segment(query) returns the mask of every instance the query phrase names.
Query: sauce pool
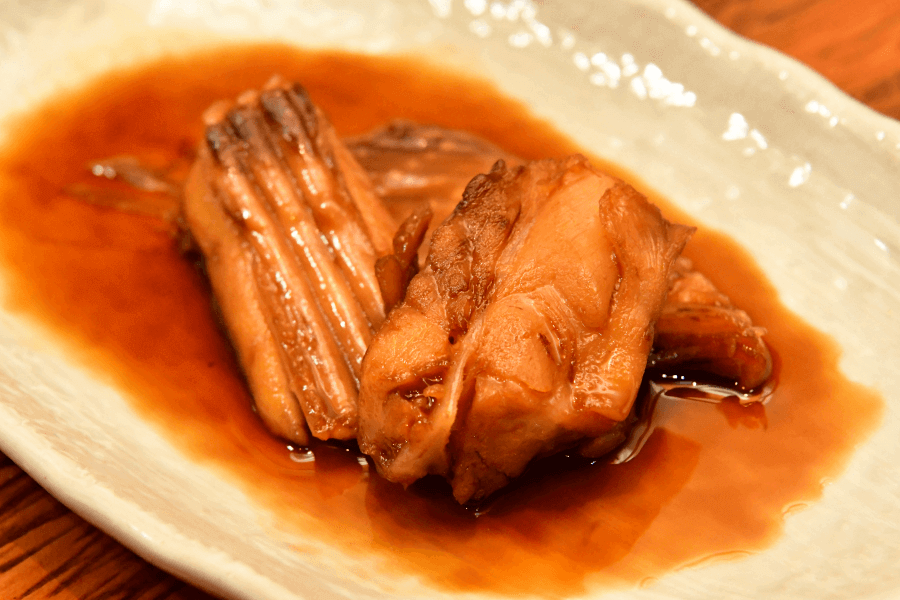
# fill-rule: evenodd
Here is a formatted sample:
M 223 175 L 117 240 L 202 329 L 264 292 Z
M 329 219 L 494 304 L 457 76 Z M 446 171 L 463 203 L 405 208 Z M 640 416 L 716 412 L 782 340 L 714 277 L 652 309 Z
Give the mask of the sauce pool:
M 837 345 L 784 309 L 763 275 L 744 252 L 725 237 L 700 229 L 685 251 L 698 267 L 768 332 L 767 341 L 780 358 L 778 386 L 768 405 L 744 407 L 729 401 L 716 404 L 671 400 L 658 405 L 653 433 L 635 459 L 619 466 L 565 459 L 539 465 L 479 513 L 456 506 L 442 482 L 425 480 L 407 490 L 378 478 L 355 453 L 326 443 L 294 452 L 266 432 L 254 412 L 234 356 L 213 315 L 208 285 L 181 252 L 166 222 L 141 212 L 158 200 L 91 174 L 91 161 L 127 154 L 177 177 L 184 174 L 202 134 L 201 113 L 213 102 L 262 85 L 274 72 L 302 83 L 344 136 L 363 133 L 398 117 L 472 131 L 527 159 L 566 155 L 578 150 L 571 142 L 485 83 L 402 59 L 304 52 L 281 46 L 244 46 L 167 59 L 137 69 L 110 74 L 77 93 L 67 94 L 17 120 L 10 143 L 0 156 L 0 261 L 11 292 L 4 300 L 8 308 L 40 318 L 87 368 L 124 391 L 141 413 L 193 459 L 225 473 L 279 519 L 279 527 L 327 540 L 350 553 L 378 557 L 384 571 L 411 574 L 440 589 L 561 597 L 590 589 L 634 586 L 686 566 L 761 551 L 779 538 L 785 513 L 817 500 L 824 480 L 839 475 L 854 447 L 878 424 L 883 402 L 872 392 L 847 380 L 837 369 Z M 135 200 L 133 214 L 101 206 Z M 687 221 L 659 198 L 653 198 L 672 219 Z

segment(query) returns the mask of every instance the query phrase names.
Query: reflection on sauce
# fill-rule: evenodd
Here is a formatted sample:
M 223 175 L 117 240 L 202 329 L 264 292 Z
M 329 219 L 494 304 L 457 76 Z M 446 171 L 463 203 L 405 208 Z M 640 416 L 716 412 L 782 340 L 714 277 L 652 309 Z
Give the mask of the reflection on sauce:
M 478 513 L 455 506 L 441 481 L 423 480 L 406 491 L 373 475 L 355 453 L 329 444 L 293 452 L 267 434 L 253 413 L 234 358 L 213 317 L 206 282 L 178 251 L 170 230 L 157 219 L 88 205 L 84 199 L 135 193 L 90 174 L 91 160 L 127 154 L 162 169 L 184 172 L 202 130 L 200 114 L 212 102 L 260 85 L 275 72 L 302 82 L 344 135 L 363 133 L 395 116 L 469 129 L 522 156 L 534 158 L 572 153 L 574 145 L 488 86 L 406 61 L 304 53 L 272 46 L 227 49 L 189 58 L 172 58 L 137 71 L 112 74 L 79 94 L 66 96 L 17 121 L 14 142 L 0 160 L 0 255 L 13 292 L 5 301 L 11 309 L 40 317 L 87 366 L 128 393 L 140 411 L 194 459 L 227 473 L 291 530 L 302 521 L 305 534 L 319 536 L 353 553 L 381 558 L 384 570 L 415 574 L 431 585 L 447 589 L 558 596 L 582 592 L 586 586 L 650 585 L 667 572 L 706 561 L 740 557 L 765 548 L 779 536 L 785 514 L 820 497 L 822 478 L 837 476 L 851 451 L 877 423 L 882 404 L 875 395 L 838 374 L 836 345 L 784 310 L 764 277 L 741 250 L 721 236 L 701 230 L 686 250 L 697 266 L 769 331 L 768 340 L 782 358 L 778 389 L 768 405 L 744 408 L 730 399 L 720 404 L 661 399 L 652 433 L 635 459 L 616 466 L 560 457 L 546 460 Z

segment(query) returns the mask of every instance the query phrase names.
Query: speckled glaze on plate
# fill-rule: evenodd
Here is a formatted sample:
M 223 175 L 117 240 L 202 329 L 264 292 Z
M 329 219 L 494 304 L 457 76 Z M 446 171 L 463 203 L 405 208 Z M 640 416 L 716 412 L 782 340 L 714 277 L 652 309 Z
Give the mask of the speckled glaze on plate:
M 6 120 L 62 87 L 73 86 L 111 68 L 229 40 L 279 40 L 309 47 L 340 48 L 377 53 L 411 52 L 487 77 L 590 151 L 625 167 L 704 223 L 729 234 L 747 248 L 773 282 L 787 306 L 844 347 L 843 369 L 851 378 L 883 393 L 888 406 L 880 429 L 858 449 L 844 475 L 826 485 L 822 501 L 787 519 L 784 535 L 773 548 L 749 558 L 675 572 L 641 590 L 591 593 L 603 598 L 883 598 L 900 594 L 900 374 L 900 343 L 895 322 L 900 312 L 900 125 L 865 108 L 798 63 L 729 33 L 682 0 L 632 0 L 538 3 L 521 0 L 344 0 L 311 2 L 198 0 L 54 1 L 38 3 L 16 0 L 0 5 L 0 114 Z M 165 438 L 138 417 L 125 398 L 74 365 L 37 324 L 2 311 L 0 321 L 0 447 L 56 497 L 154 563 L 224 597 L 249 599 L 422 597 L 414 578 L 387 581 L 362 577 L 362 565 L 325 543 L 308 541 L 317 552 L 296 553 L 288 540 L 272 535 L 265 516 L 231 483 L 185 459 Z

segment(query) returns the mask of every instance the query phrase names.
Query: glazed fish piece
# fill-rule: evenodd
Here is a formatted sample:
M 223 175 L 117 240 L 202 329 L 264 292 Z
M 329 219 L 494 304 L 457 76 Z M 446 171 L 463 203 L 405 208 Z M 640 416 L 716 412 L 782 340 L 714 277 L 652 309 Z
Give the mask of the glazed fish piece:
M 580 155 L 560 160 L 544 160 L 513 168 L 499 162 L 489 174 L 474 177 L 452 215 L 435 230 L 425 268 L 412 279 L 402 303 L 395 309 L 372 341 L 364 361 L 360 393 L 360 446 L 385 478 L 407 485 L 429 473 L 447 477 L 459 502 L 481 500 L 521 473 L 532 459 L 572 447 L 589 456 L 603 455 L 621 442 L 641 383 L 672 266 L 693 229 L 668 223 L 654 206 L 627 184 L 596 170 Z
M 724 378 L 726 383 L 743 392 L 754 390 L 762 386 L 772 374 L 772 358 L 764 339 L 765 329 L 754 325 L 748 314 L 734 305 L 706 276 L 695 270 L 689 258 L 680 257 L 675 264 L 670 280 L 666 303 L 658 320 L 654 345 L 649 364 L 653 369 L 678 371 L 687 369 Z
M 496 160 L 504 159 L 509 167 L 524 162 L 471 133 L 404 121 L 396 121 L 367 135 L 348 140 L 348 145 L 372 179 L 376 190 L 397 219 L 401 220 L 426 203 L 433 213 L 432 230 L 449 216 L 473 175 L 488 172 Z M 690 370 L 699 375 L 710 374 L 724 379 L 726 383 L 744 392 L 757 388 L 766 382 L 771 373 L 772 359 L 763 338 L 765 330 L 753 324 L 746 312 L 739 309 L 702 274 L 693 269 L 689 261 L 682 257 L 676 264 L 666 302 L 657 326 L 650 366 L 659 370 Z M 420 255 L 424 263 L 426 243 Z
M 456 130 L 404 120 L 394 120 L 384 127 L 365 135 L 347 139 L 346 144 L 369 176 L 376 192 L 384 201 L 398 222 L 404 220 L 424 202 L 428 202 L 437 222 L 442 222 L 452 211 L 459 201 L 466 186 L 475 175 L 489 172 L 495 162 L 501 159 L 512 165 L 522 162 L 489 142 L 468 132 Z
M 467 185 L 475 175 L 489 172 L 497 160 L 503 160 L 512 167 L 523 162 L 482 138 L 468 132 L 421 124 L 405 120 L 396 120 L 371 133 L 346 140 L 348 147 L 368 174 L 375 190 L 397 222 L 401 222 L 426 204 L 433 216 L 419 257 L 423 262 L 432 231 L 451 214 Z
M 384 320 L 384 308 L 374 268 L 376 259 L 390 251 L 394 222 L 371 187 L 366 174 L 338 138 L 332 126 L 300 86 L 273 80 L 260 92 L 245 92 L 236 103 L 213 106 L 206 115 L 206 136 L 185 187 L 183 213 L 189 229 L 205 257 L 207 271 L 226 326 L 246 374 L 260 417 L 274 433 L 301 444 L 307 442 L 306 429 L 320 439 L 355 439 L 357 429 L 357 390 L 363 356 L 374 332 Z

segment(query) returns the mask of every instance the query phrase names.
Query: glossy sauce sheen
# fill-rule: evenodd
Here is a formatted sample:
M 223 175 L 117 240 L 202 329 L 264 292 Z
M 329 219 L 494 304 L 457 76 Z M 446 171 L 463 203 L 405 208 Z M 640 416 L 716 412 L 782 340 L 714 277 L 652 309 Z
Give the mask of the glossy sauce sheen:
M 479 512 L 455 506 L 443 482 L 423 481 L 406 491 L 375 476 L 354 452 L 326 444 L 293 453 L 264 430 L 254 413 L 234 357 L 213 316 L 208 287 L 196 268 L 179 252 L 170 228 L 160 219 L 97 207 L 84 199 L 153 199 L 90 174 L 90 161 L 125 154 L 182 176 L 202 135 L 201 114 L 210 103 L 262 85 L 274 72 L 302 82 L 344 135 L 363 133 L 396 116 L 470 130 L 530 159 L 576 152 L 572 143 L 485 84 L 438 71 L 407 60 L 314 54 L 272 46 L 232 48 L 186 58 L 171 58 L 138 70 L 110 75 L 78 93 L 62 97 L 19 121 L 15 142 L 0 159 L 0 254 L 12 291 L 6 306 L 42 319 L 89 368 L 124 391 L 144 415 L 195 460 L 219 469 L 279 517 L 279 527 L 326 539 L 353 554 L 380 558 L 384 571 L 418 575 L 426 583 L 441 589 L 564 596 L 596 587 L 638 586 L 684 566 L 761 551 L 778 539 L 786 512 L 819 498 L 823 480 L 839 475 L 851 451 L 877 425 L 883 401 L 838 373 L 836 345 L 785 310 L 762 274 L 733 242 L 701 229 L 686 250 L 697 266 L 768 331 L 767 341 L 780 358 L 779 387 L 766 407 L 668 400 L 658 406 L 655 430 L 635 460 L 619 466 L 560 459 L 539 466 Z

